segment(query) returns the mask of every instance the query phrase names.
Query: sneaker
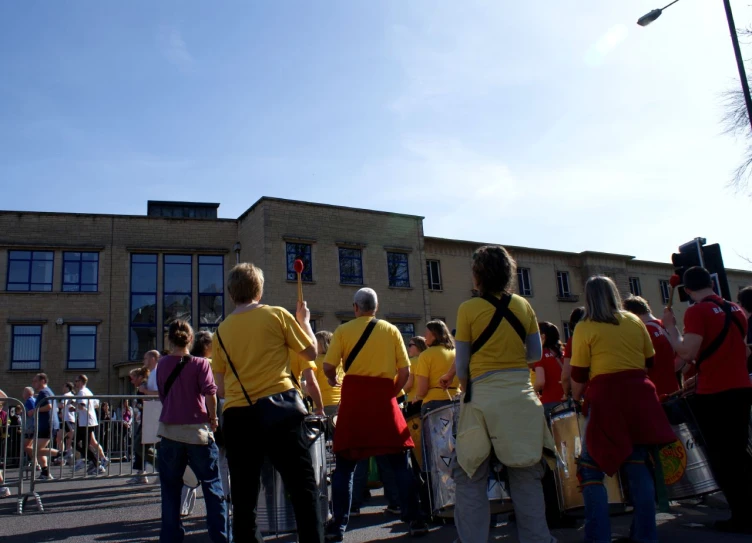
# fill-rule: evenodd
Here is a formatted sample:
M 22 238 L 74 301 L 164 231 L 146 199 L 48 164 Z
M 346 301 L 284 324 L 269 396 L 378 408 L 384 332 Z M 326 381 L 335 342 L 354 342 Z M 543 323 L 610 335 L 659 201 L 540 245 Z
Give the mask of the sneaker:
M 351 518 L 358 517 L 361 515 L 361 511 L 360 507 L 357 507 L 353 506 L 352 508 L 351 506 L 349 517 Z
M 401 510 L 400 506 L 389 505 L 385 510 L 385 513 L 394 514 L 392 515 L 400 516 L 401 514 Z
M 0 487 L 0 498 L 6 498 L 11 496 L 11 492 L 9 488 L 7 487 Z
M 138 475 L 128 480 L 127 479 L 126 483 L 132 485 L 143 485 L 148 484 L 151 482 L 150 481 L 146 475 Z
M 427 523 L 421 520 L 415 520 L 410 522 L 409 527 L 409 532 L 410 536 L 420 536 L 428 534 L 428 527 Z
M 101 465 L 97 466 L 92 465 L 87 471 L 88 476 L 89 475 L 93 475 L 94 476 L 106 473 L 106 469 L 102 466 Z
M 325 540 L 335 542 L 342 542 L 344 539 L 344 533 L 340 532 L 339 528 L 333 525 L 330 521 L 326 526 L 325 531 Z
M 44 480 L 42 481 L 49 480 L 54 480 L 54 477 L 50 474 L 42 474 L 37 478 L 40 480 Z
M 80 459 L 75 463 L 74 467 L 74 471 L 79 471 L 85 468 L 87 463 L 85 459 Z
M 110 459 L 107 457 L 105 457 L 100 463 L 101 466 L 105 467 L 105 469 L 109 466 L 110 462 Z

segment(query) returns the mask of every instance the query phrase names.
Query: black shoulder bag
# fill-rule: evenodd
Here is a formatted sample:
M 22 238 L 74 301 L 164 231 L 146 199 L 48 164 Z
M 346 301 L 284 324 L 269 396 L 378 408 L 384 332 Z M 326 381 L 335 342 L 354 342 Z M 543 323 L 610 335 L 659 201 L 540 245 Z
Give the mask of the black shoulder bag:
M 722 303 L 712 299 L 707 299 L 702 301 L 713 303 L 722 309 L 725 315 L 724 327 L 717 337 L 699 355 L 695 363 L 697 371 L 699 372 L 700 364 L 714 354 L 721 346 L 725 340 L 731 327 L 732 323 L 736 325 L 742 337 L 743 342 L 745 339 L 745 334 L 742 326 L 733 316 L 730 304 L 724 300 Z
M 164 385 L 164 395 L 165 399 L 166 399 L 172 387 L 180 374 L 186 365 L 192 358 L 190 355 L 185 355 L 172 371 Z
M 294 389 L 260 398 L 254 404 L 251 400 L 225 347 L 218 329 L 216 335 L 219 343 L 224 353 L 228 363 L 250 407 L 256 411 L 255 415 L 264 427 L 276 427 L 280 425 L 287 425 L 298 422 L 306 416 L 308 412 L 298 391 Z M 293 376 L 293 381 L 297 384 L 297 379 Z
M 493 335 L 505 317 L 513 328 L 521 340 L 524 346 L 526 339 L 526 331 L 524 326 L 513 312 L 508 308 L 512 298 L 511 295 L 504 293 L 499 301 L 494 296 L 486 295 L 481 297 L 494 306 L 496 310 L 489 323 L 478 338 L 472 343 L 471 350 L 471 356 L 480 350 Z M 468 376 L 467 385 L 464 397 L 464 403 L 469 403 L 472 399 L 470 373 L 468 364 Z
M 366 343 L 377 323 L 379 319 L 373 318 L 367 325 L 363 333 L 356 344 L 353 349 L 349 354 L 345 362 L 344 369 L 345 373 L 347 372 L 358 355 Z

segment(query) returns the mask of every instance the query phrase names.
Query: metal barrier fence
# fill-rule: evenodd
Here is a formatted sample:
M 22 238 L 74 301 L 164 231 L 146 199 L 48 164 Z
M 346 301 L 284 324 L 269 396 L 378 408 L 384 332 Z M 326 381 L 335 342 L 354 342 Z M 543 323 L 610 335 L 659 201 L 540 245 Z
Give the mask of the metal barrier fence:
M 33 496 L 41 512 L 44 507 L 37 486 L 63 481 L 99 479 L 132 478 L 137 483 L 157 474 L 156 466 L 157 446 L 156 432 L 162 405 L 157 396 L 127 395 L 93 395 L 89 396 L 53 396 L 41 402 L 34 411 L 33 421 L 34 439 L 30 439 L 19 451 L 19 514 L 23 511 L 22 504 Z M 126 400 L 132 409 L 132 420 L 99 420 L 102 404 L 108 402 L 110 406 L 119 406 L 125 414 Z M 28 458 L 29 463 L 29 489 L 24 493 L 23 484 L 23 472 Z M 54 431 L 51 416 L 60 417 L 60 429 Z M 51 408 L 41 412 L 48 405 L 57 406 L 57 413 Z M 38 463 L 42 471 L 35 468 Z
M 23 471 L 24 465 L 22 461 L 24 444 L 23 431 L 27 419 L 23 402 L 15 398 L 0 398 L 0 408 L 9 410 L 4 424 L 0 425 L 0 473 L 2 477 L 0 487 L 17 488 L 17 512 L 21 514 L 28 496 L 24 493 L 24 480 Z M 11 419 L 15 419 L 18 424 L 11 424 Z M 11 478 L 11 473 L 15 474 Z

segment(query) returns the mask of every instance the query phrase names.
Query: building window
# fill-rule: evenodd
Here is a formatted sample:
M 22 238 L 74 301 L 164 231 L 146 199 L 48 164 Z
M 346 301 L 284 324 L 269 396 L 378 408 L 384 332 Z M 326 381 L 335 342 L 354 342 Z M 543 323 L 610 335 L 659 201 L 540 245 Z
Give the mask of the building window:
M 668 280 L 659 280 L 659 283 L 662 300 L 663 305 L 667 305 L 669 301 L 671 288 Z
M 428 285 L 429 290 L 435 290 L 439 291 L 442 290 L 441 274 L 440 265 L 440 261 L 436 260 L 426 260 L 427 269 Z
M 208 330 L 214 332 L 224 317 L 224 292 L 223 288 L 224 274 L 224 260 L 223 256 L 200 255 L 198 259 L 199 305 L 199 325 L 201 330 Z
M 70 325 L 68 328 L 68 369 L 96 369 L 96 341 L 97 329 L 95 325 Z
M 297 280 L 297 274 L 294 268 L 294 262 L 298 259 L 302 260 L 304 264 L 304 269 L 301 275 L 301 280 L 308 282 L 313 282 L 312 270 L 311 245 L 303 243 L 298 243 L 286 242 L 287 273 L 287 279 L 292 281 Z
M 192 255 L 175 255 L 169 254 L 164 256 L 164 266 L 163 313 L 164 349 L 168 348 L 167 332 L 171 323 L 177 320 L 182 320 L 191 323 L 192 319 Z
M 404 253 L 387 252 L 388 275 L 390 287 L 410 287 L 408 259 L 408 254 Z
M 340 284 L 363 285 L 362 257 L 362 253 L 361 249 L 339 247 L 339 254 Z
M 41 349 L 42 325 L 12 325 L 11 370 L 39 370 L 41 365 Z
M 63 273 L 62 290 L 65 292 L 96 292 L 98 289 L 98 275 L 99 253 L 95 252 L 63 252 Z
M 532 286 L 530 269 L 526 268 L 518 268 L 517 273 L 518 293 L 522 296 L 528 297 L 532 297 L 533 293 Z
M 400 332 L 406 345 L 411 338 L 415 336 L 415 327 L 414 323 L 393 323 L 394 325 Z
M 564 320 L 562 327 L 563 334 L 563 338 L 565 342 L 570 339 L 571 335 L 571 331 L 570 329 L 569 322 L 565 321 Z
M 310 325 L 312 330 L 314 333 L 314 335 L 317 331 L 317 323 L 316 319 L 311 319 L 310 321 Z
M 569 275 L 569 272 L 559 271 L 557 274 L 557 290 L 559 298 L 569 298 L 571 295 Z
M 52 291 L 54 256 L 53 251 L 9 251 L 8 270 L 6 290 L 11 291 L 21 291 L 48 292 Z
M 156 349 L 157 277 L 157 254 L 131 254 L 130 316 L 129 353 L 130 360 L 140 360 L 147 351 Z
M 629 285 L 630 293 L 635 296 L 642 296 L 641 290 L 640 279 L 637 277 L 629 277 Z

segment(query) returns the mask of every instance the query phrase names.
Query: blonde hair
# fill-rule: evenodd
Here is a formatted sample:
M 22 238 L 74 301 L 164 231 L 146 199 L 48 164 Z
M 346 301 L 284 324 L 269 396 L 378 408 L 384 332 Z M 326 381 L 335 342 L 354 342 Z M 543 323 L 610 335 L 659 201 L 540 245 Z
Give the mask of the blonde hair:
M 228 277 L 227 286 L 229 295 L 233 302 L 237 304 L 242 303 L 249 303 L 260 299 L 263 292 L 264 280 L 264 276 L 262 270 L 251 263 L 240 263 L 233 267 Z
M 333 336 L 332 332 L 328 331 L 318 331 L 315 335 L 317 343 L 321 348 L 322 354 L 326 354 L 330 345 Z
M 622 300 L 615 283 L 612 279 L 604 276 L 594 276 L 589 278 L 585 285 L 585 315 L 584 319 L 590 321 L 618 325 L 619 321 L 616 315 L 622 313 Z

